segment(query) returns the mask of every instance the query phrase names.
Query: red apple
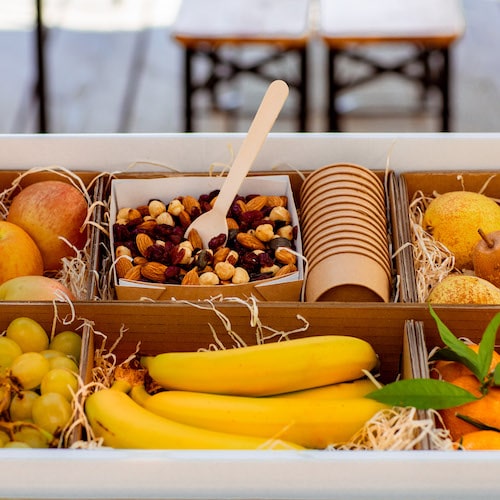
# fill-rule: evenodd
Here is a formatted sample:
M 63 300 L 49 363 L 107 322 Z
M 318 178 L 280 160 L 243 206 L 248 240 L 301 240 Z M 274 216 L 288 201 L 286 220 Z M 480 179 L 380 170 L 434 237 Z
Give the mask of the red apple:
M 0 285 L 0 301 L 66 301 L 66 297 L 72 301 L 76 298 L 71 291 L 60 282 L 52 278 L 41 276 L 20 276 L 6 281 Z
M 87 232 L 83 227 L 88 211 L 88 207 L 85 197 L 75 186 L 62 181 L 51 180 L 37 182 L 28 186 L 15 196 L 9 208 L 7 220 L 20 226 L 32 237 L 40 250 L 44 263 L 45 271 L 52 271 L 61 269 L 62 265 L 61 258 L 75 256 L 74 246 L 79 250 L 83 248 L 87 239 Z
M 10 222 L 4 221 L 0 221 L 0 284 L 12 278 L 27 275 L 43 275 L 44 267 L 41 253 L 34 241 L 24 229 Z

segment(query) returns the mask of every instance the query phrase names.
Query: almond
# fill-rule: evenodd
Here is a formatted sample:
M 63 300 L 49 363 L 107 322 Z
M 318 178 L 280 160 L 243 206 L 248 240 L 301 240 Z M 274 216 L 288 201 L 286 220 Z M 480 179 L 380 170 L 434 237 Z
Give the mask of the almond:
M 184 228 L 188 228 L 191 223 L 191 217 L 189 213 L 184 209 L 178 214 L 180 225 Z
M 244 232 L 241 232 L 237 234 L 236 238 L 239 243 L 246 248 L 254 250 L 265 250 L 265 244 L 256 237 L 248 233 Z
M 126 256 L 121 256 L 116 260 L 115 267 L 118 278 L 122 278 L 125 277 L 126 273 L 133 267 L 132 259 Z
M 181 285 L 199 285 L 200 283 L 197 267 L 194 267 L 194 268 L 187 272 L 184 276 L 182 280 Z
M 149 219 L 144 221 L 137 226 L 138 229 L 143 229 L 147 231 L 149 231 L 153 229 L 157 224 L 157 221 L 154 219 Z
M 278 206 L 283 207 L 287 207 L 288 201 L 288 200 L 287 196 L 268 196 L 267 199 L 267 205 L 270 207 L 276 207 Z
M 147 255 L 147 249 L 154 244 L 154 242 L 151 237 L 144 233 L 138 233 L 136 236 L 136 245 L 140 254 L 144 256 L 145 258 Z
M 239 229 L 239 226 L 235 219 L 228 217 L 226 220 L 228 228 L 228 230 L 235 229 Z
M 228 247 L 221 247 L 216 250 L 216 251 L 213 256 L 213 260 L 212 263 L 215 268 L 216 264 L 220 262 L 224 262 L 228 256 L 230 252 L 230 248 Z
M 188 240 L 191 244 L 193 249 L 202 249 L 203 247 L 203 243 L 201 237 L 196 229 L 192 228 L 194 229 L 191 229 L 188 235 Z
M 147 279 L 157 282 L 162 283 L 165 279 L 165 273 L 167 266 L 163 264 L 156 262 L 149 262 L 141 266 L 140 271 L 142 276 Z
M 247 202 L 246 203 L 246 207 L 247 211 L 260 210 L 265 206 L 266 206 L 268 197 L 263 195 L 259 195 L 251 199 Z
M 283 264 L 295 264 L 296 262 L 296 255 L 289 251 L 285 248 L 278 248 L 275 252 L 275 257 L 277 261 Z
M 124 279 L 136 281 L 139 281 L 141 278 L 141 266 L 139 265 L 134 265 L 134 266 L 130 268 L 126 274 L 125 273 Z
M 200 214 L 201 212 L 201 206 L 198 200 L 192 196 L 186 196 L 182 198 L 182 203 L 187 213 L 191 216 L 195 216 Z
M 297 271 L 297 267 L 293 264 L 287 264 L 280 268 L 274 275 L 274 277 L 278 277 L 286 275 L 291 273 Z

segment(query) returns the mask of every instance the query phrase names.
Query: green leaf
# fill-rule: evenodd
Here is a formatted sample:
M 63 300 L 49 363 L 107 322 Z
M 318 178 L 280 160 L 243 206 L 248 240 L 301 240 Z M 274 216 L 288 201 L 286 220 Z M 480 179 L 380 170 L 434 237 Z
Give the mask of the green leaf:
M 493 373 L 493 384 L 496 386 L 500 386 L 500 363 L 498 364 L 497 364 Z
M 375 391 L 364 396 L 388 405 L 404 407 L 410 406 L 420 409 L 436 409 L 436 410 L 454 407 L 477 400 L 478 398 L 466 390 L 451 383 L 442 380 L 432 379 L 408 379 L 390 383 Z
M 478 353 L 480 374 L 481 376 L 480 380 L 483 381 L 488 374 L 491 363 L 492 362 L 493 352 L 495 348 L 496 334 L 500 324 L 500 313 L 497 313 L 486 327 L 479 345 Z
M 484 378 L 482 375 L 483 371 L 480 362 L 478 354 L 473 351 L 457 338 L 439 318 L 431 306 L 429 306 L 431 315 L 435 321 L 442 341 L 447 346 L 457 355 L 457 361 L 459 361 L 469 368 L 478 379 L 482 382 Z

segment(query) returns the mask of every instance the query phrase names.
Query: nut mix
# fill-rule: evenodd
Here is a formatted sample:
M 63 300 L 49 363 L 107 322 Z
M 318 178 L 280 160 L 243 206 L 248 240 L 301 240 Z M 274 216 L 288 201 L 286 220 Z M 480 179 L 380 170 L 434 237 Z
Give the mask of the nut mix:
M 227 215 L 228 231 L 227 243 L 223 234 L 211 239 L 207 248 L 203 248 L 201 239 L 195 230 L 190 231 L 188 238 L 184 238 L 185 231 L 192 221 L 202 213 L 211 209 L 219 191 L 217 190 L 197 198 L 190 196 L 179 197 L 167 203 L 154 198 L 146 205 L 133 208 L 128 207 L 119 209 L 113 231 L 116 261 L 115 266 L 118 277 L 138 281 L 168 284 L 195 285 L 241 284 L 273 277 L 283 276 L 297 270 L 295 248 L 298 227 L 292 225 L 290 212 L 287 208 L 288 200 L 286 196 L 249 195 L 236 197 Z

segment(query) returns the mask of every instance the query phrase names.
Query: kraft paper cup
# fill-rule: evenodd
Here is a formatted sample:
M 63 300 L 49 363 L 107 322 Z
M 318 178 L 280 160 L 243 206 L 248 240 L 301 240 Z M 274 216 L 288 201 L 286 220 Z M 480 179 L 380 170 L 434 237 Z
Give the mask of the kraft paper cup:
M 390 302 L 390 281 L 383 268 L 370 258 L 360 254 L 349 254 L 345 253 L 334 255 L 324 259 L 309 269 L 305 286 L 305 299 L 309 302 L 323 301 L 346 302 Z
M 317 206 L 325 202 L 335 202 L 340 197 L 347 197 L 356 202 L 365 204 L 369 204 L 374 208 L 382 212 L 386 212 L 386 207 L 385 203 L 366 192 L 350 188 L 344 185 L 342 188 L 321 190 L 317 191 L 313 197 L 301 203 L 302 210 L 306 212 L 308 216 L 310 212 L 315 212 Z
M 361 198 L 347 195 L 340 195 L 315 203 L 313 209 L 308 206 L 302 207 L 301 212 L 301 220 L 304 224 L 311 218 L 315 218 L 336 210 L 349 209 L 355 209 L 362 212 L 366 215 L 377 219 L 381 219 L 386 223 L 386 213 L 372 203 Z
M 361 240 L 372 246 L 372 248 L 380 253 L 384 256 L 389 254 L 387 237 L 384 239 L 378 235 L 369 232 L 363 227 L 351 225 L 346 226 L 338 225 L 339 226 L 325 228 L 312 238 L 303 241 L 303 251 L 305 256 L 309 258 L 315 250 L 319 250 L 327 248 L 338 240 L 350 237 L 357 241 Z
M 308 224 L 301 225 L 301 233 L 305 240 L 305 236 L 319 236 L 319 233 L 322 232 L 328 228 L 336 228 L 337 226 L 352 227 L 357 230 L 361 230 L 380 237 L 385 241 L 387 240 L 387 229 L 381 222 L 368 218 L 364 218 L 361 216 L 347 216 L 335 211 L 334 212 L 308 220 Z
M 363 192 L 371 196 L 385 206 L 385 199 L 384 192 L 376 189 L 364 181 L 360 182 L 340 175 L 336 175 L 331 178 L 311 183 L 308 188 L 301 193 L 301 206 L 314 199 L 318 194 L 334 190 L 343 187 L 348 187 L 354 190 Z
M 335 173 L 347 173 L 361 177 L 367 180 L 375 186 L 382 188 L 382 192 L 384 192 L 383 184 L 379 177 L 372 171 L 356 164 L 334 164 L 328 166 L 322 167 L 310 173 L 303 182 L 300 192 L 300 197 L 302 200 L 302 194 L 305 194 L 308 189 L 308 186 L 319 179 L 324 179 Z
M 315 223 L 328 220 L 329 217 L 333 217 L 337 213 L 344 210 L 353 210 L 361 214 L 366 218 L 372 219 L 375 226 L 379 226 L 385 233 L 387 226 L 387 220 L 386 213 L 358 200 L 349 199 L 343 198 L 345 199 L 336 199 L 332 201 L 323 203 L 318 203 L 314 211 L 304 212 L 301 213 L 301 227 L 306 227 L 310 221 L 315 221 Z
M 390 259 L 388 255 L 381 254 L 373 249 L 355 240 L 350 240 L 348 241 L 339 241 L 320 251 L 311 256 L 304 254 L 308 260 L 308 265 L 311 267 L 323 260 L 333 255 L 344 253 L 360 253 L 370 258 L 378 263 L 384 270 L 388 278 L 392 277 Z
M 311 219 L 301 224 L 301 232 L 302 240 L 306 242 L 312 239 L 322 237 L 327 230 L 331 230 L 338 229 L 338 226 L 349 228 L 359 231 L 363 231 L 387 243 L 387 228 L 384 221 L 380 221 L 373 218 L 365 217 L 360 214 L 357 216 L 349 216 L 341 215 L 341 212 L 334 211 L 329 213 L 320 214 L 317 218 Z

